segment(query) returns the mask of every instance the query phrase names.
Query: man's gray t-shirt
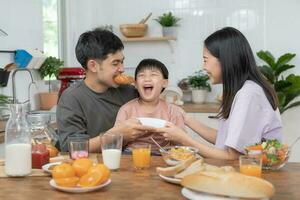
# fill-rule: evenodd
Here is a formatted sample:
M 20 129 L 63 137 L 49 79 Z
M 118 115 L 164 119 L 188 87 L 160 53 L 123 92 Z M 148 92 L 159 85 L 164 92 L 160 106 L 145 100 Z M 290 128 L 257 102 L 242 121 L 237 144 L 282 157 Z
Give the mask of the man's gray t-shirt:
M 82 133 L 87 133 L 91 138 L 95 137 L 113 127 L 119 108 L 132 99 L 138 96 L 137 92 L 133 86 L 126 85 L 115 88 L 109 88 L 105 93 L 97 93 L 93 91 L 85 85 L 84 81 L 83 81 L 65 90 L 59 100 L 57 108 L 57 123 L 61 151 L 68 151 L 67 137 L 71 135 Z

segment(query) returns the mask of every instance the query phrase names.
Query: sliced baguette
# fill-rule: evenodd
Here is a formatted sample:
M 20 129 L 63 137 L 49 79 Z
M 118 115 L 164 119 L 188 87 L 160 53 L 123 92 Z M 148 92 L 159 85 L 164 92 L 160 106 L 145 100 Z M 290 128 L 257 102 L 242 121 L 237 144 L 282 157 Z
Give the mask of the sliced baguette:
M 212 165 L 204 163 L 202 159 L 197 161 L 196 161 L 193 163 L 191 165 L 181 172 L 173 176 L 176 178 L 181 179 L 185 176 L 195 173 L 205 171 L 216 171 L 229 172 L 233 172 L 236 170 L 231 166 L 225 166 L 219 167 Z
M 184 176 L 195 173 L 196 172 L 202 171 L 206 168 L 205 167 L 203 164 L 203 159 L 199 159 L 201 160 L 198 160 L 194 162 L 189 166 L 181 172 L 177 174 L 174 175 L 174 177 L 178 179 L 182 179 Z
M 272 184 L 265 180 L 260 178 L 248 176 L 235 172 L 210 171 L 206 171 L 204 172 L 200 172 L 185 176 L 181 181 L 181 185 L 185 187 L 196 191 L 219 195 L 223 195 L 228 196 L 246 198 L 267 198 L 271 197 L 274 193 L 274 188 Z
M 156 170 L 157 173 L 164 176 L 171 177 L 178 173 L 182 171 L 193 163 L 197 158 L 194 156 L 192 156 L 187 159 L 174 166 L 168 167 L 157 167 Z

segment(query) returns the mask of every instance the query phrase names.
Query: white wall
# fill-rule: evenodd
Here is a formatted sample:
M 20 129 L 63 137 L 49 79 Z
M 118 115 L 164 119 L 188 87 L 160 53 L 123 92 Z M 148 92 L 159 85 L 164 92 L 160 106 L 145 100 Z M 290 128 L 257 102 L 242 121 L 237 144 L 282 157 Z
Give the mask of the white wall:
M 38 0 L 9 0 L 11 1 L 4 0 L 0 0 L 0 28 L 4 30 L 9 35 L 5 37 L 0 37 L 0 50 L 13 50 L 20 49 L 31 50 L 36 49 L 43 50 L 43 37 L 42 14 L 42 1 Z M 28 92 L 27 88 L 31 80 L 27 73 L 22 72 L 16 74 L 16 82 L 17 96 L 18 100 L 22 102 L 28 99 Z M 0 53 L 0 67 L 3 68 L 6 64 L 14 62 L 13 54 Z M 0 93 L 8 95 L 12 95 L 12 86 L 11 75 L 7 87 L 1 88 L 0 86 Z M 31 96 L 34 96 L 34 89 Z M 36 80 L 38 76 L 34 76 Z
M 121 36 L 118 29 L 120 24 L 138 22 L 150 12 L 154 13 L 149 21 L 150 30 L 157 27 L 153 19 L 164 12 L 168 11 L 172 11 L 182 19 L 178 31 L 178 40 L 170 45 L 166 42 L 155 42 L 125 43 L 125 63 L 128 73 L 133 73 L 135 67 L 142 58 L 153 57 L 161 60 L 168 66 L 170 73 L 170 83 L 174 85 L 181 79 L 191 74 L 202 66 L 202 46 L 203 41 L 208 35 L 216 30 L 225 26 L 233 26 L 239 29 L 245 34 L 253 48 L 254 53 L 262 49 L 269 50 L 277 57 L 287 52 L 292 52 L 300 55 L 300 47 L 297 37 L 300 33 L 300 21 L 292 19 L 298 19 L 300 15 L 297 11 L 300 7 L 300 2 L 296 0 L 282 1 L 278 0 L 274 1 L 270 0 L 206 0 L 202 1 L 186 0 L 158 0 L 154 1 L 126 0 L 121 1 L 115 0 L 110 1 L 98 0 L 81 0 L 73 1 L 67 0 L 67 22 L 68 26 L 67 35 L 68 42 L 66 63 L 70 66 L 78 66 L 75 56 L 74 49 L 79 36 L 84 31 L 92 29 L 99 25 L 111 24 L 115 26 L 115 31 Z M 294 59 L 293 64 L 299 66 L 291 72 L 300 73 L 300 56 Z M 209 100 L 213 101 L 220 88 L 217 86 L 210 95 Z M 86 9 L 85 14 L 77 14 Z M 257 62 L 261 65 L 261 60 Z

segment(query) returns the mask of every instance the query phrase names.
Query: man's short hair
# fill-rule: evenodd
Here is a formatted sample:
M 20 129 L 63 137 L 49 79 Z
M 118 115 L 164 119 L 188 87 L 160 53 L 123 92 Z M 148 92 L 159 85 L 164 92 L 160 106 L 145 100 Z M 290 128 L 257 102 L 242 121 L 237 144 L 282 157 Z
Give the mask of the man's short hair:
M 87 69 L 87 64 L 88 60 L 93 59 L 97 59 L 101 61 L 105 60 L 109 54 L 113 53 L 112 54 L 116 53 L 116 52 L 124 49 L 124 46 L 120 38 L 113 33 L 109 31 L 105 30 L 94 30 L 92 31 L 88 31 L 80 35 L 80 36 L 75 49 L 76 57 L 81 66 Z

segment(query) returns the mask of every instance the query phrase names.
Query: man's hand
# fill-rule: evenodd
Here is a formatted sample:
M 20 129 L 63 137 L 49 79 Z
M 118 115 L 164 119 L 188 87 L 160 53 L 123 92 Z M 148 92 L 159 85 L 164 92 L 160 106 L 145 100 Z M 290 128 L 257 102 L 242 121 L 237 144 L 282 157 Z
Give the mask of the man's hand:
M 132 119 L 129 119 L 116 125 L 110 132 L 113 132 L 118 131 L 122 133 L 125 141 L 133 141 L 138 138 L 149 132 L 153 131 L 156 129 L 153 127 L 145 126 L 141 124 L 139 120 L 135 118 L 130 118 Z

